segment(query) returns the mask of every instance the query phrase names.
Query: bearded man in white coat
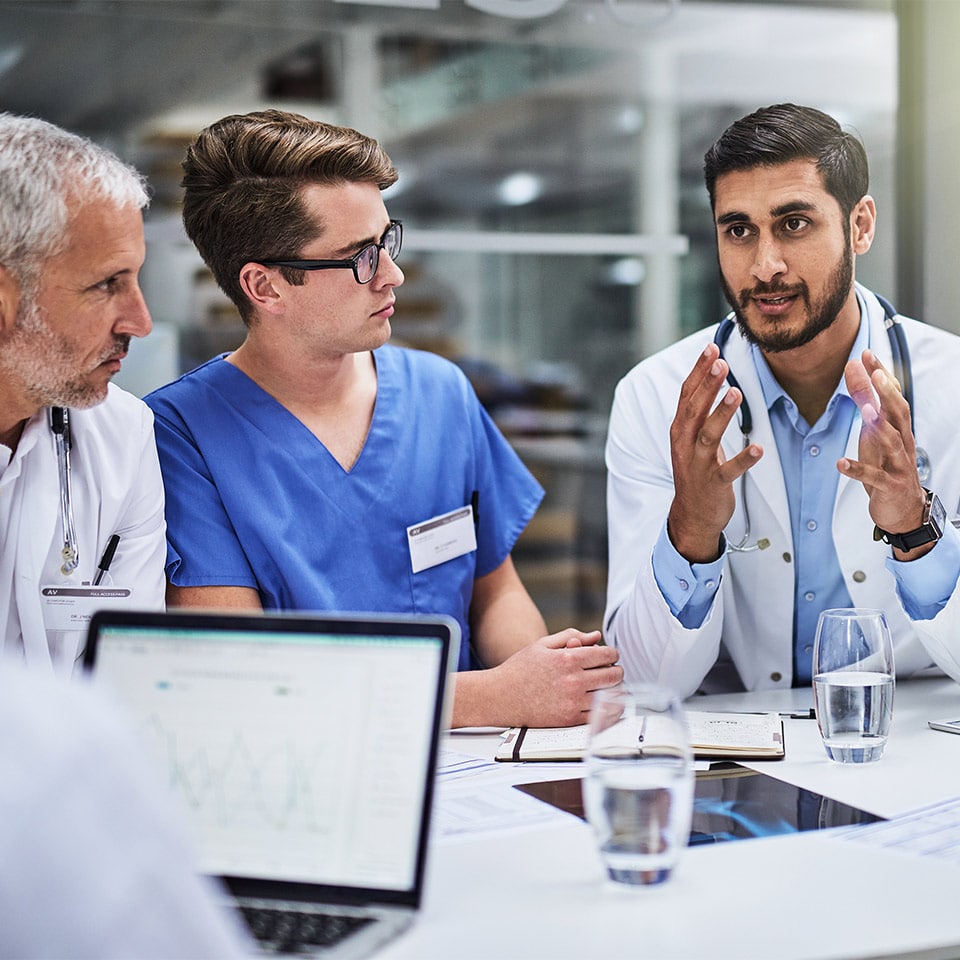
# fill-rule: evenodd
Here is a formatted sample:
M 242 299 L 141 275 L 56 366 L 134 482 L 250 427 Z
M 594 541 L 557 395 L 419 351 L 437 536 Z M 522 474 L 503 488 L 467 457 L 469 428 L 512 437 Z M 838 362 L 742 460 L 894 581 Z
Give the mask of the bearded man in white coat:
M 617 386 L 606 447 L 610 568 L 605 626 L 607 641 L 617 646 L 627 678 L 658 682 L 685 696 L 701 692 L 790 688 L 810 684 L 816 622 L 823 608 L 857 606 L 883 609 L 893 633 L 897 673 L 902 677 L 935 665 L 960 680 L 960 641 L 956 640 L 960 537 L 950 522 L 960 499 L 960 450 L 956 427 L 960 337 L 897 315 L 887 302 L 854 281 L 855 260 L 870 249 L 877 221 L 863 145 L 824 113 L 807 107 L 779 103 L 732 123 L 706 154 L 704 168 L 716 229 L 721 282 L 733 312 L 724 322 L 690 336 L 636 365 Z
M 142 212 L 149 200 L 140 174 L 94 143 L 38 119 L 0 113 L 0 654 L 48 672 L 68 674 L 74 669 L 91 611 L 99 606 L 127 604 L 141 608 L 163 608 L 165 539 L 163 494 L 150 410 L 138 399 L 110 384 L 133 338 L 147 335 L 152 323 L 137 281 L 144 255 Z

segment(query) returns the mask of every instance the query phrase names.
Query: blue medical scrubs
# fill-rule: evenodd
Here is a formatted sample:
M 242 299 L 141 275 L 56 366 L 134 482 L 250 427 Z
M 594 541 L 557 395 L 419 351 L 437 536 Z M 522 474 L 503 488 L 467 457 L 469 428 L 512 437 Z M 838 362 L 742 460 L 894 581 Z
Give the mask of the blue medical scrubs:
M 385 345 L 374 352 L 378 383 L 374 415 L 364 447 L 352 469 L 346 472 L 314 435 L 294 416 L 221 355 L 145 398 L 156 417 L 156 435 L 165 488 L 168 546 L 167 577 L 176 586 L 239 586 L 257 589 L 264 609 L 447 614 L 458 621 L 463 632 L 459 669 L 471 666 L 468 615 L 474 579 L 494 571 L 506 558 L 543 497 L 543 491 L 482 408 L 465 376 L 456 366 L 437 355 Z M 471 504 L 478 504 L 477 550 L 414 574 L 407 539 L 407 527 Z

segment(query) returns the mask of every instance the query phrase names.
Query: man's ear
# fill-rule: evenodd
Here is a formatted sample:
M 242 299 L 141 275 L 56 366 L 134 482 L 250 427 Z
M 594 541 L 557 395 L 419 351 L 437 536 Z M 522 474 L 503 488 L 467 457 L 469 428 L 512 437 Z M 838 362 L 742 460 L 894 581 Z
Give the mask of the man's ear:
M 0 335 L 6 334 L 13 329 L 19 309 L 21 297 L 20 285 L 9 270 L 0 263 Z
M 871 247 L 875 232 L 876 222 L 876 206 L 872 197 L 865 195 L 853 208 L 850 219 L 852 252 L 856 255 L 865 254 Z
M 253 306 L 256 311 L 277 312 L 282 305 L 283 298 L 275 283 L 275 276 L 261 265 L 251 262 L 242 267 L 239 274 L 239 280 L 241 288 Z

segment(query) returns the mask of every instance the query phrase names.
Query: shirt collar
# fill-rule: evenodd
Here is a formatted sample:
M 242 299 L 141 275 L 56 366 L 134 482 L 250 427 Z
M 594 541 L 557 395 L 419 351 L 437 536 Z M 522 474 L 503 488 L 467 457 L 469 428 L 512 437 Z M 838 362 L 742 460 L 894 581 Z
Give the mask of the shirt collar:
M 46 427 L 47 413 L 47 408 L 43 408 L 26 422 L 15 452 L 11 453 L 11 449 L 5 445 L 0 444 L 0 476 L 8 483 L 13 481 L 19 475 L 22 463 L 29 451 L 38 443 L 39 439 Z

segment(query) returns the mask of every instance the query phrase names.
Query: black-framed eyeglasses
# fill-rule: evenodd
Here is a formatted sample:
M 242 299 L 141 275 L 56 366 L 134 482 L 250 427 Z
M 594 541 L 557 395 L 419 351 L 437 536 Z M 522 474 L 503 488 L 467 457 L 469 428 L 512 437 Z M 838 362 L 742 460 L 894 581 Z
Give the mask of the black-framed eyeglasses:
M 351 268 L 358 284 L 368 284 L 375 276 L 379 263 L 380 249 L 384 250 L 391 260 L 395 261 L 400 252 L 402 241 L 402 223 L 398 220 L 391 220 L 378 243 L 371 243 L 364 247 L 352 258 L 340 260 L 328 259 L 286 259 L 257 261 L 267 266 L 277 266 L 303 270 L 319 270 L 339 268 Z

